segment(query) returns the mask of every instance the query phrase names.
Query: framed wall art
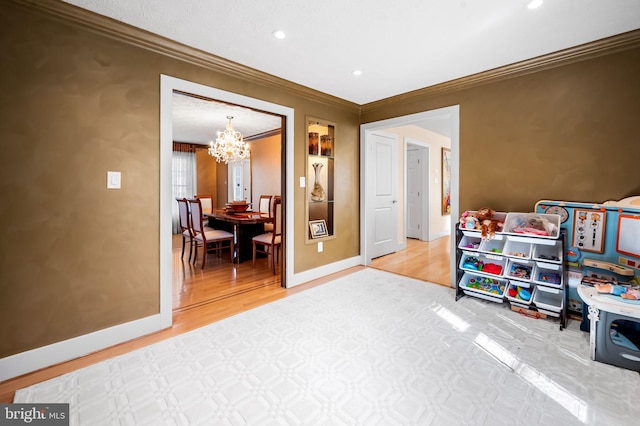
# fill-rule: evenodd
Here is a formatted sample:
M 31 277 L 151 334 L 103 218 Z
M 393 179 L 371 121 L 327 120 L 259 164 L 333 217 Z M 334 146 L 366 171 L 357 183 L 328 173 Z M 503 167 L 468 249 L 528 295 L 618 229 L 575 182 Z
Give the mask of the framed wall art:
M 309 226 L 310 230 L 311 238 L 315 239 L 316 238 L 320 238 L 328 236 L 328 232 L 325 220 L 321 219 L 322 220 L 315 220 L 309 221 Z
M 442 147 L 442 162 L 441 166 L 442 174 L 442 215 L 449 215 L 451 212 L 451 153 L 450 149 Z

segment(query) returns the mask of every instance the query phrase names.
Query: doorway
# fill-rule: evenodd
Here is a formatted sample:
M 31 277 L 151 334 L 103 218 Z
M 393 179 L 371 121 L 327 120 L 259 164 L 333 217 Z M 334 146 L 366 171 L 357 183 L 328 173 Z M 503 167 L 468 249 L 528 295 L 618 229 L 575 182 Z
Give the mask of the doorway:
M 247 159 L 240 162 L 232 163 L 228 164 L 228 175 L 227 180 L 228 192 L 227 199 L 230 201 L 241 201 L 243 200 L 251 203 L 253 201 L 252 196 L 252 184 L 251 163 L 251 159 Z
M 172 102 L 173 93 L 177 91 L 199 96 L 270 113 L 283 117 L 283 159 L 282 164 L 283 174 L 283 190 L 284 230 L 293 229 L 293 203 L 286 201 L 293 199 L 293 170 L 289 165 L 293 163 L 293 134 L 294 112 L 292 108 L 267 102 L 161 74 L 160 83 L 160 226 L 160 322 L 162 327 L 169 327 L 172 323 L 172 233 L 171 218 L 172 194 L 171 164 L 173 139 Z M 285 233 L 282 250 L 283 254 L 282 259 L 284 272 L 282 277 L 284 286 L 293 281 L 293 270 L 286 265 L 292 265 L 294 253 L 287 247 L 293 247 L 293 232 Z
M 451 154 L 450 195 L 450 213 L 442 213 L 439 202 L 431 203 L 429 210 L 429 218 L 432 219 L 437 211 L 436 219 L 445 223 L 445 232 L 440 235 L 436 233 L 429 233 L 430 241 L 439 237 L 455 235 L 455 220 L 451 219 L 459 216 L 459 106 L 453 106 L 361 125 L 361 192 L 363 196 L 361 200 L 361 263 L 369 266 L 375 252 L 372 246 L 374 240 L 371 230 L 375 228 L 375 217 L 367 213 L 373 210 L 375 202 L 371 187 L 375 182 L 365 177 L 375 175 L 375 156 L 371 155 L 372 135 L 376 132 L 397 132 L 399 127 L 421 127 L 431 125 L 435 133 L 446 134 L 450 145 Z M 394 237 L 400 247 L 406 247 L 406 226 L 407 222 L 406 197 L 399 201 L 402 211 L 399 215 L 399 226 L 394 227 L 398 230 Z M 438 166 L 430 169 L 428 180 L 431 189 L 436 187 L 439 201 L 442 183 L 440 156 L 432 155 L 430 164 Z M 455 277 L 455 256 L 450 256 L 449 267 L 451 277 Z M 448 246 L 451 253 L 455 253 L 455 238 L 449 238 Z M 406 179 L 401 193 L 404 197 L 406 185 Z M 432 148 L 432 152 L 441 150 Z M 430 199 L 435 198 L 432 193 Z M 454 287 L 454 282 L 449 284 Z M 402 170 L 406 170 L 402 164 Z
M 429 241 L 429 236 L 430 188 L 430 146 L 425 146 L 419 141 L 412 139 L 406 138 L 406 171 L 405 175 L 406 179 L 406 205 L 407 219 L 406 234 L 407 238 L 417 239 L 423 241 Z

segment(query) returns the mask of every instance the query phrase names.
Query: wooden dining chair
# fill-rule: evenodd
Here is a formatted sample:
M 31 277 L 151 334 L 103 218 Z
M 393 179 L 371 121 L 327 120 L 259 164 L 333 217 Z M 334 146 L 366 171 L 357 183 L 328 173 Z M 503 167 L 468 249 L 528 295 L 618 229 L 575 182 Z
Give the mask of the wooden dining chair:
M 259 199 L 259 211 L 261 215 L 265 215 L 272 219 L 272 195 L 261 195 Z M 264 224 L 264 228 L 265 232 L 269 232 L 273 231 L 273 223 L 269 222 Z
M 186 198 L 177 198 L 179 213 L 179 224 L 182 236 L 182 248 L 181 259 L 185 258 L 184 257 L 186 242 L 189 241 L 189 261 L 191 261 L 194 238 L 190 215 L 188 202 Z
M 282 219 L 281 196 L 274 196 L 272 205 L 273 223 L 273 231 L 258 235 L 252 238 L 253 248 L 253 265 L 255 268 L 256 256 L 257 253 L 263 253 L 270 259 L 273 273 L 275 276 L 276 270 L 276 266 L 279 262 L 279 253 L 282 243 Z
M 201 199 L 196 198 L 188 200 L 191 212 L 191 220 L 193 232 L 194 252 L 193 263 L 196 264 L 198 247 L 202 245 L 203 249 L 202 270 L 205 264 L 208 249 L 217 252 L 219 258 L 223 249 L 229 247 L 231 261 L 233 264 L 234 254 L 234 234 L 224 231 L 210 228 L 203 226 L 203 214 L 202 210 Z M 229 243 L 226 246 L 221 244 L 225 242 Z
M 194 198 L 199 199 L 201 200 L 201 204 L 203 213 L 211 213 L 213 209 L 213 196 L 211 195 L 194 195 Z

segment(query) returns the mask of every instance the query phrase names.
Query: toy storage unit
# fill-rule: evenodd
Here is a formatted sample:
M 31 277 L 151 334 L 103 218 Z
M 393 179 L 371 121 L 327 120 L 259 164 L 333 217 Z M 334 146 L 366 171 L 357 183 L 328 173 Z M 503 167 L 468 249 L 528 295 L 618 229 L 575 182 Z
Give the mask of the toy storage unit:
M 591 359 L 601 362 L 635 371 L 640 371 L 640 303 L 622 301 L 613 296 L 600 294 L 594 287 L 582 285 L 578 288 L 578 293 L 587 305 L 590 319 L 590 353 Z
M 563 264 L 564 242 L 564 234 L 559 227 L 560 219 L 558 215 L 535 214 L 551 223 L 557 232 L 546 235 L 540 235 L 517 232 L 512 232 L 515 225 L 534 213 L 497 213 L 496 217 L 505 222 L 503 232 L 496 233 L 493 239 L 482 241 L 480 229 L 466 229 L 464 224 L 459 223 L 456 227 L 456 261 L 458 266 L 456 280 L 456 300 L 466 295 L 497 303 L 507 302 L 512 306 L 542 313 L 560 319 L 560 330 L 566 326 L 565 281 Z
M 535 211 L 539 213 L 550 213 L 559 214 L 561 218 L 560 226 L 566 233 L 566 250 L 564 258 L 564 268 L 567 276 L 566 301 L 568 314 L 581 317 L 586 314 L 582 300 L 578 295 L 578 288 L 585 279 L 597 278 L 614 283 L 624 284 L 640 277 L 640 197 L 630 197 L 624 200 L 601 203 L 592 203 L 565 201 L 542 200 L 536 203 Z M 583 322 L 582 330 L 588 331 L 588 324 Z

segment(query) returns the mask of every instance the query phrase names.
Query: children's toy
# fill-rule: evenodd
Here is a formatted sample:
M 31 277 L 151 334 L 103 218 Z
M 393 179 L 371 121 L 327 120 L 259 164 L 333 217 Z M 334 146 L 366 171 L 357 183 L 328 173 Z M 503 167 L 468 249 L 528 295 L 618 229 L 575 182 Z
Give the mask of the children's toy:
M 474 216 L 478 222 L 480 226 L 481 232 L 481 236 L 483 240 L 487 240 L 491 239 L 495 236 L 495 232 L 501 232 L 504 225 L 504 223 L 495 219 L 494 217 L 496 212 L 489 208 L 482 208 L 476 212 Z
M 509 275 L 513 277 L 527 280 L 531 279 L 531 269 L 529 266 L 513 263 Z
M 477 270 L 482 270 L 483 268 L 483 262 L 477 258 L 475 257 L 468 257 L 465 261 L 462 266 L 464 269 Z
M 469 279 L 469 281 L 466 286 L 472 288 L 496 295 L 502 295 L 505 289 L 505 285 L 496 280 L 489 278 L 485 278 L 478 277 Z
M 523 288 L 518 288 L 518 297 L 523 300 L 528 301 L 529 301 L 531 297 L 531 293 L 527 290 Z
M 468 211 L 464 211 L 466 212 L 462 213 L 461 217 L 459 221 L 460 225 L 461 228 L 466 229 L 475 229 L 479 227 L 479 225 L 478 221 L 472 213 Z
M 501 275 L 502 273 L 502 266 L 497 264 L 491 263 L 485 263 L 482 268 L 482 272 L 483 272 L 495 275 Z
M 558 233 L 558 229 L 557 225 L 549 221 L 547 218 L 540 214 L 532 213 L 520 214 L 509 217 L 506 232 L 542 236 L 556 236 Z
M 635 300 L 640 300 L 640 288 L 636 287 L 632 287 L 620 285 L 606 284 L 597 284 L 594 286 L 599 293 L 610 294 L 626 299 Z
M 560 279 L 560 275 L 556 273 L 540 273 L 538 279 L 538 281 L 545 282 L 553 284 L 560 284 L 561 280 Z

